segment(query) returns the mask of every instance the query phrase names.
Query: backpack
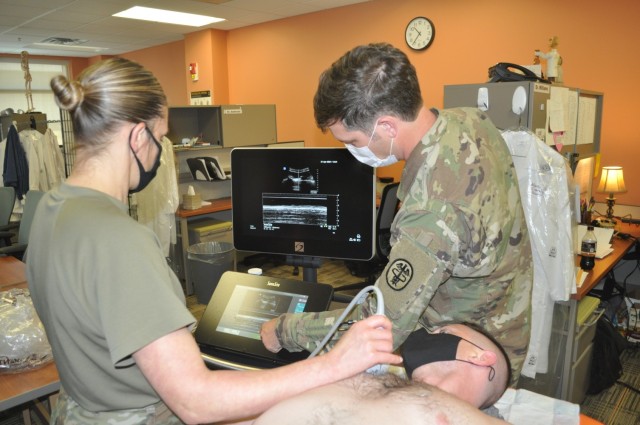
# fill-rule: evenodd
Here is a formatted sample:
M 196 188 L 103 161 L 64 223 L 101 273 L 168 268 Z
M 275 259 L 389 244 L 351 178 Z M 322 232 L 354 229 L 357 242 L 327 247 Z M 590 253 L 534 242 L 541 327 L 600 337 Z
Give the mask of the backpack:
M 622 376 L 623 370 L 622 364 L 620 360 L 620 355 L 624 350 L 627 344 L 626 339 L 619 333 L 616 330 L 607 317 L 603 316 L 597 322 L 595 335 L 593 343 L 593 354 L 590 372 L 590 382 L 587 390 L 587 394 L 593 395 L 597 394 L 610 387 Z

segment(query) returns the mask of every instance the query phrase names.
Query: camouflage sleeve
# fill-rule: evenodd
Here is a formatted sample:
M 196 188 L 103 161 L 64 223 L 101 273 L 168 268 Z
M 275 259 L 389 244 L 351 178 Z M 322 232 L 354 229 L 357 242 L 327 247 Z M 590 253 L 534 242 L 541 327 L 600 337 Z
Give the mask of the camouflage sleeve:
M 284 314 L 279 317 L 276 329 L 276 334 L 283 348 L 289 351 L 301 351 L 303 350 L 312 351 L 316 349 L 318 343 L 322 341 L 345 310 L 343 309 L 339 309 L 316 313 L 306 313 Z M 345 322 L 358 320 L 370 316 L 372 310 L 368 302 L 356 306 L 350 314 L 345 318 Z M 345 325 L 337 332 L 327 344 L 325 348 L 329 349 L 335 344 L 342 334 L 349 327 Z
M 393 321 L 394 347 L 398 347 L 415 328 L 440 285 L 450 277 L 453 265 L 458 260 L 459 244 L 459 220 L 451 207 L 439 201 L 431 201 L 426 203 L 430 210 L 413 211 L 402 208 L 397 217 L 396 226 L 399 231 L 389 257 L 389 262 L 376 283 L 383 293 L 386 315 Z

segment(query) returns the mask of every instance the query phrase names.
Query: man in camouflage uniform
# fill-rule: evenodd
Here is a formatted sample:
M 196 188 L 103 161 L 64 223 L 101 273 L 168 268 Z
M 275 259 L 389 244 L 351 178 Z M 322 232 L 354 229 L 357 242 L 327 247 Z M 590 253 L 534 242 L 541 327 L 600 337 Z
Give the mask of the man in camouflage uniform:
M 499 132 L 486 115 L 477 109 L 465 108 L 438 111 L 424 107 L 415 70 L 404 53 L 386 43 L 358 47 L 347 53 L 322 74 L 314 102 L 316 122 L 323 131 L 327 129 L 361 161 L 375 167 L 391 164 L 398 159 L 406 161 L 398 194 L 401 206 L 392 226 L 392 247 L 388 264 L 376 283 L 383 293 L 386 314 L 394 323 L 394 347 L 398 347 L 418 325 L 429 330 L 450 322 L 471 322 L 483 327 L 501 343 L 510 357 L 516 383 L 527 351 L 530 334 L 530 305 L 532 285 L 532 255 L 514 167 L 507 147 Z M 268 349 L 276 351 L 283 347 L 291 351 L 312 350 L 326 334 L 341 312 L 337 310 L 328 312 L 284 315 L 264 325 L 262 333 L 263 342 Z M 351 319 L 357 320 L 375 311 L 375 298 L 355 309 Z

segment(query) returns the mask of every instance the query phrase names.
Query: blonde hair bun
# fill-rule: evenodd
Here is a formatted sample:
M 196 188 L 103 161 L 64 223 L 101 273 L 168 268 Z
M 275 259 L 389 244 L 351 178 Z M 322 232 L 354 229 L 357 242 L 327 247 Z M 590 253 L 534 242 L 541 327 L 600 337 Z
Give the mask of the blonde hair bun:
M 62 109 L 72 111 L 79 107 L 82 103 L 84 99 L 84 90 L 81 84 L 77 81 L 69 81 L 65 76 L 61 75 L 52 79 L 50 84 L 55 96 L 55 100 L 58 106 Z

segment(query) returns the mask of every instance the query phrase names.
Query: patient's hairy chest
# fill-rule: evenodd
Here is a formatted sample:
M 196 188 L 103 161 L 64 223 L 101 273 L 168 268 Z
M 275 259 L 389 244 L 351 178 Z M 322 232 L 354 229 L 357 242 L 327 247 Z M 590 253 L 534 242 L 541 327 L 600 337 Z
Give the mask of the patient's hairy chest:
M 487 416 L 471 405 L 428 385 L 405 380 L 392 375 L 375 376 L 363 374 L 353 378 L 312 390 L 280 403 L 260 417 L 254 424 L 259 425 L 411 425 L 504 424 L 505 422 Z
M 419 384 L 412 383 L 392 375 L 374 376 L 364 374 L 332 386 L 314 391 L 313 398 L 308 400 L 299 406 L 298 414 L 303 415 L 299 424 L 312 425 L 360 425 L 364 424 L 425 425 L 446 425 L 451 423 L 444 414 L 440 413 L 441 408 L 433 397 L 433 389 Z

